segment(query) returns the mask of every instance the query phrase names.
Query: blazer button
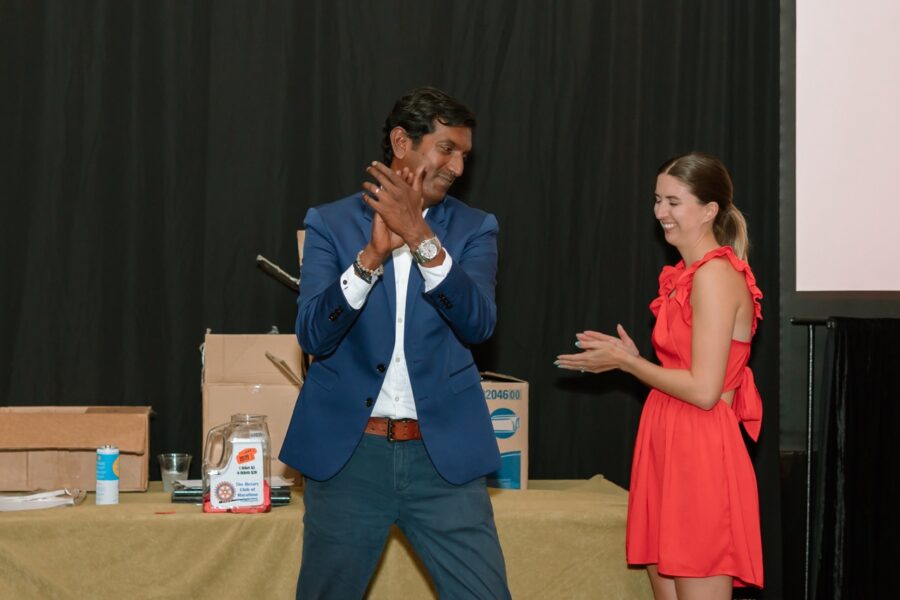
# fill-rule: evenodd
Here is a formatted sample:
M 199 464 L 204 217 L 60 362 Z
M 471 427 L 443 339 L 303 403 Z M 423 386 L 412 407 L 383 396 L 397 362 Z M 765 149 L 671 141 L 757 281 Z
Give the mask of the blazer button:
M 367 407 L 371 407 L 374 403 L 373 399 L 370 397 L 371 398 L 366 398 L 365 402 L 365 406 Z
M 384 364 L 378 364 L 376 367 L 377 371 L 380 373 L 384 373 L 386 369 Z

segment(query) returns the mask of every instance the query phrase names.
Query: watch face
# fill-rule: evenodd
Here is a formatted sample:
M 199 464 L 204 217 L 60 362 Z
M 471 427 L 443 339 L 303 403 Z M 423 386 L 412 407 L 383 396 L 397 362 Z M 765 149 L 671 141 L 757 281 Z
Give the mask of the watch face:
M 417 252 L 426 262 L 435 258 L 438 253 L 438 247 L 434 240 L 426 240 L 419 245 Z

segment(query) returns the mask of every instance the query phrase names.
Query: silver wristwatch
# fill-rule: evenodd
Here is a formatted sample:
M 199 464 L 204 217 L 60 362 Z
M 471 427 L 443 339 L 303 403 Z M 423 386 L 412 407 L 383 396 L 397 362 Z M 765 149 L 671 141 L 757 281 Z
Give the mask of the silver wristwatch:
M 435 236 L 420 242 L 416 248 L 412 252 L 412 256 L 416 263 L 421 265 L 431 261 L 438 256 L 442 247 L 439 239 Z

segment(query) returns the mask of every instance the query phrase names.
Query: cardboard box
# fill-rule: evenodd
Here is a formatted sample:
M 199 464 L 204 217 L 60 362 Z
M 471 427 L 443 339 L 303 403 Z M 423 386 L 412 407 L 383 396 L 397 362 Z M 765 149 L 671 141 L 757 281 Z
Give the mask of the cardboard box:
M 299 484 L 299 473 L 277 459 L 290 421 L 302 381 L 302 356 L 295 334 L 260 334 L 238 335 L 207 334 L 203 347 L 203 372 L 202 443 L 205 447 L 207 433 L 213 427 L 229 422 L 231 415 L 241 413 L 266 415 L 272 447 L 271 474 L 294 479 Z
M 233 413 L 266 414 L 272 445 L 272 461 L 271 474 L 300 480 L 297 471 L 277 460 L 299 391 L 306 358 L 301 351 L 294 334 L 223 335 L 207 334 L 204 345 L 203 398 L 203 444 L 210 428 L 228 422 Z M 485 371 L 482 375 L 482 387 L 491 416 L 503 463 L 501 469 L 488 476 L 488 484 L 496 488 L 527 489 L 528 477 L 528 382 L 516 378 Z M 283 362 L 283 367 L 277 367 L 266 353 Z
M 487 482 L 490 487 L 513 489 L 528 489 L 528 383 L 520 379 L 491 372 L 482 372 L 482 384 L 485 399 L 489 409 L 503 464 L 500 469 L 487 477 Z
M 119 491 L 146 491 L 148 483 L 149 425 L 150 406 L 65 407 L 43 406 L 25 406 L 21 407 L 0 407 L 0 491 L 33 491 L 43 489 L 49 490 L 70 487 L 91 491 L 96 490 L 96 449 L 104 445 L 113 445 L 119 449 Z

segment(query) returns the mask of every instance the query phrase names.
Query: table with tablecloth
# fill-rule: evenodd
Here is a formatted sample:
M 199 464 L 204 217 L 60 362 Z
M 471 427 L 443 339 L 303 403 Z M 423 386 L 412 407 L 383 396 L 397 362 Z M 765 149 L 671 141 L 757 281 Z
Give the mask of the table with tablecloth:
M 205 514 L 197 504 L 173 504 L 158 482 L 151 482 L 148 493 L 121 493 L 118 506 L 96 506 L 92 493 L 79 506 L 0 513 L 0 598 L 292 598 L 300 562 L 303 508 L 301 489 L 294 489 L 292 503 L 265 514 Z M 496 522 L 506 561 L 512 596 L 517 599 L 577 598 L 630 599 L 653 598 L 647 577 L 642 569 L 629 569 L 625 563 L 624 544 L 627 492 L 599 475 L 587 480 L 533 480 L 528 490 L 491 490 Z M 405 600 L 437 598 L 427 576 L 403 537 L 396 529 L 391 535 L 367 596 L 372 600 L 401 597 Z

